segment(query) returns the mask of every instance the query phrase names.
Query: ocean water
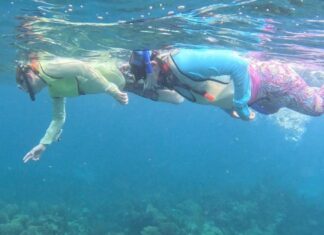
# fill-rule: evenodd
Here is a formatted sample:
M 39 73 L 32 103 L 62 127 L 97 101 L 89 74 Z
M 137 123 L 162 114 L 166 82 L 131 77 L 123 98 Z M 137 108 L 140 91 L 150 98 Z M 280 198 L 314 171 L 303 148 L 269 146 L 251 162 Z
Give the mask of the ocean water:
M 153 1 L 120 0 L 104 1 L 13 0 L 0 2 L 0 124 L 1 161 L 0 170 L 0 235 L 223 235 L 324 235 L 324 134 L 323 117 L 311 118 L 286 110 L 270 116 L 257 115 L 255 122 L 245 122 L 232 119 L 218 109 L 186 102 L 180 105 L 157 103 L 131 94 L 128 106 L 121 106 L 110 97 L 103 95 L 85 96 L 69 99 L 67 103 L 67 119 L 61 141 L 50 146 L 38 162 L 22 163 L 22 157 L 42 138 L 51 118 L 50 100 L 47 91 L 40 93 L 34 103 L 15 86 L 15 64 L 23 60 L 30 51 L 43 51 L 59 56 L 91 59 L 108 51 L 116 57 L 125 58 L 128 50 L 146 48 L 155 49 L 167 46 L 225 48 L 244 52 L 252 51 L 266 57 L 300 65 L 308 83 L 315 85 L 324 85 L 324 2 L 320 0 L 283 0 L 263 1 L 259 0 Z

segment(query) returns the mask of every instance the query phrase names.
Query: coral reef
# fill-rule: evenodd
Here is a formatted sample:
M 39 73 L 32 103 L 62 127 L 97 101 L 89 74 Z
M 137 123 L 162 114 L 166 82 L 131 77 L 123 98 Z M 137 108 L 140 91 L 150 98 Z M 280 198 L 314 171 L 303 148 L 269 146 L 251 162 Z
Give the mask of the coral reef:
M 324 234 L 324 208 L 309 203 L 292 193 L 262 186 L 258 186 L 245 192 L 226 192 L 204 195 L 184 200 L 173 195 L 165 196 L 162 201 L 160 196 L 152 194 L 143 195 L 143 201 L 131 198 L 126 202 L 124 198 L 104 201 L 91 208 L 83 207 L 70 207 L 64 203 L 55 205 L 41 204 L 36 202 L 22 203 L 2 203 L 0 210 L 0 235 L 137 235 L 288 235 L 292 234 L 299 235 L 319 235 Z

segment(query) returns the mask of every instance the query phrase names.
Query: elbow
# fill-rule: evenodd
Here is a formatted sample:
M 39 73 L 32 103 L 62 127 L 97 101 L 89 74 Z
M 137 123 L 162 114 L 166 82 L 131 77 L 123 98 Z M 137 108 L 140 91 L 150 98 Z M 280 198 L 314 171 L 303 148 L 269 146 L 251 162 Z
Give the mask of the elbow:
M 65 117 L 61 119 L 60 118 L 59 122 L 62 127 L 65 123 L 66 119 Z
M 180 104 L 184 102 L 185 100 L 185 98 L 179 95 L 175 97 L 173 104 Z

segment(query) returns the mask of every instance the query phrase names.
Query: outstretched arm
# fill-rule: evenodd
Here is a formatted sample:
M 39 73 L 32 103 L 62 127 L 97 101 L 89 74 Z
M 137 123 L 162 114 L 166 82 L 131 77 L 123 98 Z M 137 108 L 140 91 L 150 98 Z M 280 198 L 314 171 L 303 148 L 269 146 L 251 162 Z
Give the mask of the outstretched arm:
M 41 139 L 39 144 L 37 145 L 25 155 L 23 159 L 24 163 L 29 162 L 27 161 L 32 160 L 36 161 L 39 160 L 42 154 L 46 149 L 47 146 L 54 142 L 58 140 L 62 131 L 62 128 L 64 124 L 66 116 L 65 109 L 65 98 L 53 98 L 52 101 L 53 103 L 52 120 L 43 138 Z
M 127 80 L 126 78 L 126 84 L 124 88 L 126 91 L 131 92 L 139 96 L 156 101 L 164 102 L 168 103 L 177 104 L 184 102 L 184 98 L 176 92 L 174 90 L 170 90 L 165 88 L 154 87 L 154 89 L 148 90 L 144 89 L 145 85 L 143 81 L 142 80 L 138 81 L 134 81 L 132 78 L 128 78 Z
M 184 98 L 175 91 L 174 90 L 164 89 L 157 89 L 156 91 L 158 95 L 158 101 L 163 102 L 165 102 L 175 104 L 182 104 L 180 103 L 184 102 Z

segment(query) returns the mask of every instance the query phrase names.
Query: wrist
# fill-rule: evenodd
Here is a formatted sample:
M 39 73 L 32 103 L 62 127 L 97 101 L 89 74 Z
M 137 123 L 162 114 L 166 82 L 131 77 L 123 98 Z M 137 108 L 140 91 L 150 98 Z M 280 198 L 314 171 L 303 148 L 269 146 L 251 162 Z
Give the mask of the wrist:
M 105 89 L 105 93 L 106 92 L 113 95 L 119 91 L 119 88 L 114 84 L 109 84 L 109 86 Z
M 236 107 L 234 109 L 237 113 L 241 119 L 245 120 L 249 120 L 250 115 L 250 111 L 247 105 L 244 106 Z
M 40 145 L 39 143 L 40 147 L 44 149 L 45 150 L 46 149 L 48 145 L 46 144 L 40 143 Z

